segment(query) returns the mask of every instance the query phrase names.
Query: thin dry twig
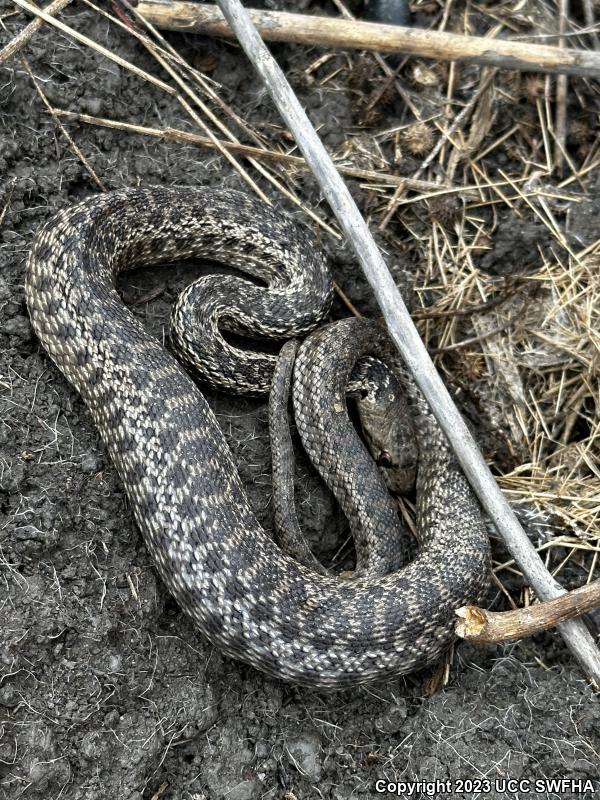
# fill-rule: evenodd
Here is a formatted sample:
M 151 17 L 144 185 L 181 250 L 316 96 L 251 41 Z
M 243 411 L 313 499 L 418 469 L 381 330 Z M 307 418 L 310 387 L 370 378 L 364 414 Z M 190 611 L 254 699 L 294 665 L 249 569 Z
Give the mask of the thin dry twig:
M 136 34 L 151 54 L 176 82 L 181 89 L 216 128 L 229 139 L 232 144 L 239 144 L 237 139 L 193 90 L 168 60 L 162 56 L 160 49 L 146 37 Z M 204 131 L 215 148 L 219 149 L 254 192 L 270 206 L 271 200 L 232 155 L 229 149 L 223 146 L 207 125 L 179 94 L 177 99 L 197 125 Z M 339 238 L 339 233 L 302 202 L 294 192 L 289 189 L 264 166 L 252 156 L 248 156 L 249 163 L 282 194 L 299 207 L 321 227 L 335 238 Z M 148 21 L 143 18 L 127 1 L 123 0 L 124 5 L 167 49 L 170 54 L 175 56 L 179 64 L 185 64 L 181 58 Z M 206 89 L 206 82 L 200 79 L 196 71 L 191 70 L 192 77 L 197 78 L 202 88 Z M 212 98 L 216 97 L 215 92 L 208 92 Z

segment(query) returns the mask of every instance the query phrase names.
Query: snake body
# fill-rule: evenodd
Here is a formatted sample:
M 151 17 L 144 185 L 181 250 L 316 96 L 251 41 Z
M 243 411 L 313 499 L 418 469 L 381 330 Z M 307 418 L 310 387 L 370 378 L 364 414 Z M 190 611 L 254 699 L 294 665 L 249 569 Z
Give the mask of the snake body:
M 479 597 L 488 580 L 489 547 L 479 508 L 432 417 L 422 408 L 417 429 L 420 453 L 417 504 L 422 548 L 416 560 L 395 573 L 346 581 L 313 571 L 283 552 L 261 528 L 251 509 L 220 427 L 197 386 L 163 345 L 151 338 L 123 303 L 115 289 L 115 277 L 121 269 L 202 255 L 249 271 L 269 286 L 244 284 L 239 278 L 221 279 L 220 291 L 199 285 L 211 307 L 208 324 L 218 343 L 205 352 L 207 377 L 223 384 L 257 380 L 262 391 L 267 383 L 256 359 L 272 370 L 273 356 L 250 357 L 230 346 L 218 333 L 221 326 L 252 331 L 270 316 L 277 337 L 300 334 L 323 319 L 331 293 L 321 252 L 304 228 L 238 192 L 151 188 L 112 192 L 60 211 L 37 235 L 30 255 L 25 292 L 34 329 L 52 359 L 85 400 L 122 480 L 152 559 L 168 589 L 206 637 L 228 656 L 244 660 L 271 675 L 310 686 L 343 687 L 409 671 L 434 660 L 453 640 L 454 608 Z M 178 314 L 201 328 L 184 301 Z M 223 368 L 220 356 L 233 358 Z

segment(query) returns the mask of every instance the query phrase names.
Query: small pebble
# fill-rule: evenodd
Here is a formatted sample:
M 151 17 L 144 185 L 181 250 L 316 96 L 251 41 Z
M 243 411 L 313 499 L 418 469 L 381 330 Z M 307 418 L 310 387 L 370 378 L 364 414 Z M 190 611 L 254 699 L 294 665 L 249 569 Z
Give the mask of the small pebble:
M 321 772 L 320 754 L 321 748 L 318 738 L 314 736 L 307 735 L 305 736 L 300 736 L 287 742 L 287 749 L 293 763 L 302 774 L 314 780 L 319 779 Z
M 87 474 L 96 472 L 99 468 L 99 459 L 97 454 L 89 452 L 83 455 L 81 462 L 81 468 L 82 472 Z

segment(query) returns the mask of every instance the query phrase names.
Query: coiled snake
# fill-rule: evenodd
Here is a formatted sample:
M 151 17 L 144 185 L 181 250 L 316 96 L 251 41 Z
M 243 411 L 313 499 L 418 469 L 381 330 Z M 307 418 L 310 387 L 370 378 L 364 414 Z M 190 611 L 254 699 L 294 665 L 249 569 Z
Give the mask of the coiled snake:
M 196 318 L 184 297 L 175 316 L 179 324 L 188 317 L 192 334 L 178 330 L 181 348 L 190 359 L 194 335 L 209 332 L 211 344 L 201 344 L 205 380 L 262 392 L 269 387 L 275 357 L 238 351 L 222 338 L 218 329 L 299 337 L 320 322 L 327 311 L 330 288 L 323 255 L 307 231 L 258 202 L 238 192 L 151 188 L 111 192 L 61 211 L 36 235 L 27 270 L 26 297 L 34 329 L 54 362 L 83 397 L 121 477 L 149 551 L 166 586 L 206 637 L 226 654 L 245 661 L 274 676 L 311 686 L 342 687 L 410 671 L 436 658 L 453 639 L 454 608 L 478 597 L 486 584 L 489 565 L 488 541 L 477 505 L 440 432 L 423 405 L 416 417 L 420 453 L 417 509 L 421 551 L 415 560 L 395 573 L 344 580 L 315 572 L 283 552 L 260 527 L 251 509 L 217 420 L 193 381 L 174 358 L 127 310 L 113 286 L 116 273 L 134 266 L 197 256 L 209 257 L 250 272 L 269 286 L 253 284 L 236 277 L 202 278 L 187 294 L 200 294 L 209 308 L 204 322 Z M 382 343 L 360 345 L 364 354 Z

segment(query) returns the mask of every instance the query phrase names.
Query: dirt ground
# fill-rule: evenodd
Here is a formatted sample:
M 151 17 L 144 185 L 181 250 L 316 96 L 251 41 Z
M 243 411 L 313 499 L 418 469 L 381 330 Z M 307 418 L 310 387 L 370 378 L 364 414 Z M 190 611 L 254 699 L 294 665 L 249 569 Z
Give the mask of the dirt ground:
M 325 798 L 332 800 L 380 797 L 377 781 L 490 780 L 490 788 L 453 785 L 454 796 L 480 798 L 592 798 L 593 791 L 533 787 L 534 779 L 591 779 L 599 792 L 600 704 L 557 635 L 544 635 L 507 647 L 457 647 L 447 686 L 429 697 L 427 688 L 432 669 L 372 687 L 329 694 L 286 686 L 221 656 L 195 630 L 163 589 L 132 519 L 126 497 L 83 403 L 42 351 L 30 328 L 23 292 L 25 261 L 35 230 L 57 210 L 100 190 L 46 111 L 19 57 L 0 66 L 0 405 L 0 796 L 4 798 L 237 800 Z M 176 101 L 97 53 L 45 28 L 23 52 L 48 100 L 61 108 L 149 125 L 186 128 L 188 122 Z M 243 181 L 222 156 L 187 144 L 161 141 L 90 125 L 67 125 L 76 142 L 107 189 L 140 185 L 214 185 L 243 188 Z M 210 395 L 256 511 L 265 528 L 270 528 L 270 467 L 265 403 Z M 212 63 L 211 78 L 223 85 L 227 101 L 237 102 L 244 118 L 265 129 L 277 123 L 276 113 L 240 51 L 229 44 L 173 34 L 169 38 L 193 63 Z M 331 150 L 342 142 L 344 128 L 356 125 L 352 94 L 309 86 L 297 76 L 319 54 L 305 48 L 277 46 L 274 50 Z M 163 336 L 169 306 L 194 269 L 178 265 L 130 275 L 121 284 L 123 295 L 155 336 Z M 306 463 L 299 463 L 298 502 L 304 526 L 325 551 L 335 551 L 345 523 Z M 79 2 L 61 14 L 62 19 L 156 76 L 160 69 L 134 39 Z M 327 241 L 338 282 L 362 311 L 375 313 L 368 291 L 347 252 Z M 0 45 L 5 44 L 27 21 L 3 1 Z M 453 796 L 440 787 L 399 787 L 398 797 Z M 508 246 L 501 236 L 485 267 L 501 271 Z M 303 180 L 303 197 L 315 208 L 323 208 L 313 182 Z M 523 252 L 530 252 L 542 234 L 534 227 L 522 241 Z M 502 778 L 532 782 L 503 789 Z M 304 222 L 308 219 L 279 197 L 278 201 Z M 403 113 L 392 107 L 390 124 Z M 314 8 L 306 1 L 289 6 Z

